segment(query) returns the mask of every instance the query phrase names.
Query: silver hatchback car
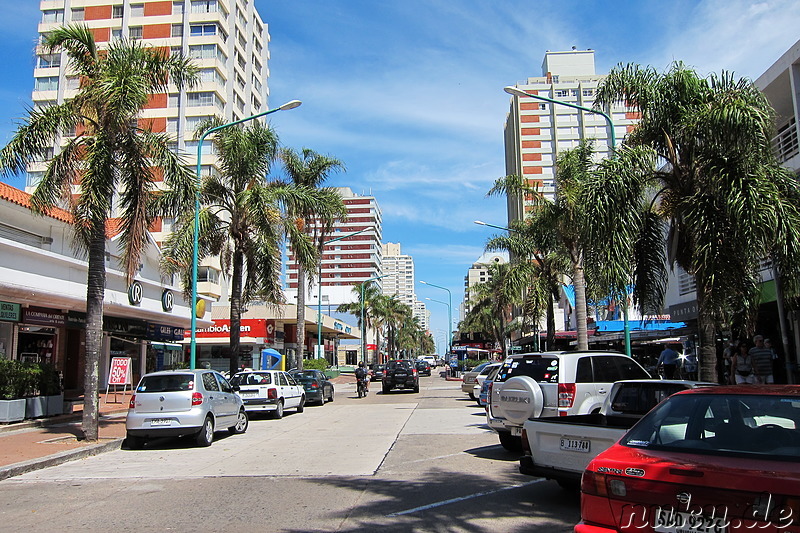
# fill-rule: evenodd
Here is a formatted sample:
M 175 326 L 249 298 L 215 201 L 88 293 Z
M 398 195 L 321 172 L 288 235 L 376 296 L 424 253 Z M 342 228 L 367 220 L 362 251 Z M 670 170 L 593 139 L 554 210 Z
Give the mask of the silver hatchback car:
M 208 446 L 212 443 L 215 431 L 226 429 L 232 434 L 243 434 L 248 426 L 248 418 L 241 399 L 227 380 L 219 372 L 204 369 L 151 372 L 142 377 L 130 401 L 126 422 L 127 444 L 130 449 L 139 449 L 151 438 L 193 435 L 198 446 Z

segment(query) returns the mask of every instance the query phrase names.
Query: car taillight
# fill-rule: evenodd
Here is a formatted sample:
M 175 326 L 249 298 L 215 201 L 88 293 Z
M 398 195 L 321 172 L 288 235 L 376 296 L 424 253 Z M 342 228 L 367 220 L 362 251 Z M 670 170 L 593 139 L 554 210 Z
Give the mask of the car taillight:
M 586 469 L 584 472 L 581 479 L 581 492 L 590 495 L 606 497 L 608 496 L 606 485 L 606 475 Z
M 277 389 L 273 388 L 269 388 L 271 389 L 268 389 L 267 398 L 270 399 L 277 399 Z
M 191 401 L 192 406 L 197 406 L 202 404 L 203 402 L 203 397 L 202 393 L 198 392 L 193 392 L 192 395 L 192 403 Z
M 531 456 L 532 454 L 530 446 L 528 439 L 526 430 L 523 427 L 521 434 L 521 443 L 522 447 L 523 455 Z
M 129 409 L 134 409 L 135 407 L 135 395 L 136 394 L 132 395 L 129 404 Z
M 559 383 L 558 386 L 558 408 L 571 408 L 573 405 L 575 399 L 576 387 L 575 383 Z
M 311 387 L 314 388 L 318 388 L 318 384 L 316 382 L 312 382 L 314 383 L 311 383 Z
M 413 369 L 412 372 L 413 375 L 416 375 L 417 373 L 417 369 Z

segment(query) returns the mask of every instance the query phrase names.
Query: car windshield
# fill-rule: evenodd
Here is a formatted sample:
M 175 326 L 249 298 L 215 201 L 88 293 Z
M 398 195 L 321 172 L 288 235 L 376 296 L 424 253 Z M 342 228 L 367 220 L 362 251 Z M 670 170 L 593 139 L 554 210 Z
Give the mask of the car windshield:
M 194 374 L 170 374 L 168 375 L 156 375 L 144 376 L 137 387 L 137 392 L 141 393 L 152 392 L 158 393 L 163 392 L 172 392 L 194 390 Z
M 800 398 L 766 394 L 696 394 L 676 394 L 658 406 L 633 427 L 620 442 L 625 446 L 662 450 L 677 450 L 694 453 L 721 455 L 742 455 L 798 461 L 800 457 Z
M 231 381 L 231 384 L 240 386 L 247 385 L 267 385 L 272 384 L 272 375 L 268 373 L 251 372 L 253 373 L 244 373 L 236 374 Z
M 387 369 L 393 370 L 397 369 L 402 370 L 407 370 L 410 366 L 408 361 L 399 360 L 397 361 L 391 361 L 387 363 L 386 368 Z
M 297 380 L 304 378 L 316 378 L 317 374 L 313 371 L 294 371 L 296 372 L 291 372 L 291 375 Z
M 506 360 L 502 365 L 495 378 L 494 381 L 499 382 L 504 382 L 511 377 L 520 376 L 528 376 L 541 383 L 558 383 L 559 358 L 551 355 L 544 356 L 534 355 L 532 356 L 525 356 Z

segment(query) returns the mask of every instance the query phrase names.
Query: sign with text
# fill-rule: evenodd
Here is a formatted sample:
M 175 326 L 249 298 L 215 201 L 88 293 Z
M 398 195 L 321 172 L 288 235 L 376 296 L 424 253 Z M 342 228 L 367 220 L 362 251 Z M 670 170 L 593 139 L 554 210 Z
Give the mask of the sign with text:
M 273 320 L 261 319 L 241 319 L 239 329 L 240 337 L 257 338 L 264 338 L 267 344 L 271 343 L 274 335 L 275 326 Z M 201 328 L 196 330 L 196 338 L 229 338 L 231 330 L 229 319 L 214 319 L 214 325 L 208 328 Z M 184 333 L 187 338 L 191 336 L 191 332 L 188 328 Z
M 20 304 L 0 301 L 0 320 L 7 321 L 19 321 L 21 316 L 20 315 Z
M 126 385 L 131 384 L 131 358 L 127 357 L 112 357 L 108 378 L 108 385 Z
M 54 327 L 63 327 L 66 323 L 65 314 L 57 310 L 51 309 L 30 307 L 30 308 L 23 309 L 22 321 L 26 324 L 47 326 Z

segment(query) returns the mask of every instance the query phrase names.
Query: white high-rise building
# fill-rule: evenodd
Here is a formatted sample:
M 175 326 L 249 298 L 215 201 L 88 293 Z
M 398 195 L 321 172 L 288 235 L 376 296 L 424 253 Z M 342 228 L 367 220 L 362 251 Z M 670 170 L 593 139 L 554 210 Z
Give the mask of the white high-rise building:
M 194 139 L 195 128 L 201 121 L 216 115 L 230 121 L 256 114 L 267 109 L 268 86 L 269 32 L 251 0 L 40 0 L 42 18 L 38 28 L 40 36 L 62 25 L 83 23 L 92 30 L 98 46 L 102 48 L 119 39 L 132 39 L 192 58 L 200 69 L 200 82 L 194 88 L 178 91 L 174 86 L 165 93 L 151 95 L 149 104 L 141 115 L 140 124 L 149 126 L 153 131 L 171 133 L 174 139 L 173 148 L 185 152 L 189 164 L 196 164 L 197 143 Z M 37 50 L 32 99 L 35 107 L 42 107 L 74 97 L 79 88 L 79 79 L 69 71 L 66 53 L 49 54 L 40 46 Z M 221 293 L 219 259 L 208 259 L 201 264 L 198 291 L 218 297 Z M 212 143 L 203 144 L 202 172 L 207 174 L 219 171 Z M 42 178 L 47 162 L 30 164 L 26 188 L 30 191 Z M 158 242 L 172 229 L 172 219 L 157 222 L 152 233 Z M 78 132 L 70 130 L 54 147 L 54 153 Z
M 415 274 L 413 257 L 401 253 L 401 243 L 385 243 L 382 247 L 382 268 L 384 276 L 382 286 L 383 294 L 389 296 L 397 296 L 400 301 L 412 308 L 412 315 L 419 320 L 420 325 L 424 330 L 428 330 L 429 318 L 429 313 L 424 303 L 417 300 L 415 292 Z
M 601 115 L 570 107 L 553 104 L 527 97 L 513 95 L 505 125 L 506 174 L 526 177 L 529 183 L 537 185 L 546 198 L 554 198 L 556 176 L 555 165 L 560 152 L 577 147 L 581 139 L 595 139 L 594 147 L 598 161 L 610 154 L 610 127 Z M 546 52 L 542 67 L 542 77 L 533 77 L 517 84 L 517 88 L 525 92 L 589 108 L 593 107 L 598 84 L 606 76 L 595 73 L 594 50 L 575 50 L 562 52 Z M 611 110 L 604 110 L 612 119 L 617 146 L 638 121 L 639 114 L 623 106 L 616 106 Z M 532 206 L 521 197 L 508 197 L 508 221 L 520 220 Z
M 460 311 L 460 322 L 464 319 L 471 309 L 471 289 L 476 285 L 480 283 L 484 283 L 490 280 L 489 265 L 494 264 L 501 264 L 508 263 L 509 259 L 507 252 L 487 252 L 477 259 L 468 270 L 464 280 L 464 297 Z

